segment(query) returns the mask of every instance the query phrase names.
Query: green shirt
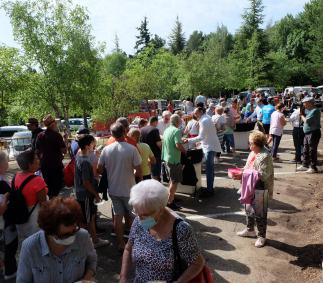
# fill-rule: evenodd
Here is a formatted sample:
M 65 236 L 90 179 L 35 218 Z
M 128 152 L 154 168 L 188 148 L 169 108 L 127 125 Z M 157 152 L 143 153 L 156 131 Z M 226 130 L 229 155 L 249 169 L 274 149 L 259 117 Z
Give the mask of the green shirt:
M 162 160 L 163 160 L 168 163 L 173 164 L 179 164 L 181 160 L 181 154 L 180 150 L 176 148 L 176 144 L 181 143 L 182 143 L 181 138 L 181 133 L 180 129 L 177 128 L 172 125 L 165 130 L 163 137 L 162 152 Z
M 306 116 L 306 120 L 303 127 L 304 133 L 306 134 L 319 129 L 321 128 L 320 123 L 320 109 L 316 108 L 314 108 L 309 111 Z

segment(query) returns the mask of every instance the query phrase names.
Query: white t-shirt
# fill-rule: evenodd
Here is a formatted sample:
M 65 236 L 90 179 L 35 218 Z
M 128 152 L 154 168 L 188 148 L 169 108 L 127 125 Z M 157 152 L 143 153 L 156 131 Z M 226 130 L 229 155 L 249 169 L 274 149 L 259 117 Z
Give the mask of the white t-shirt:
M 188 122 L 187 127 L 187 128 L 189 132 L 189 134 L 194 135 L 198 135 L 199 133 L 199 122 L 193 119 L 192 119 Z
M 284 117 L 284 114 L 278 111 L 274 111 L 271 116 L 270 129 L 269 134 L 273 135 L 282 136 L 284 127 L 281 123 L 281 118 Z
M 130 197 L 130 191 L 131 187 L 135 185 L 134 167 L 141 165 L 142 160 L 138 151 L 136 147 L 125 142 L 119 142 L 117 141 L 109 145 L 104 148 L 99 159 L 99 164 L 105 167 L 107 172 L 108 184 L 108 191 L 111 196 Z
M 167 129 L 165 128 L 168 128 L 170 124 L 170 121 L 169 123 L 165 123 L 163 120 L 164 119 L 160 119 L 158 122 L 157 127 L 159 130 L 160 135 L 163 135 L 165 130 Z
M 214 124 L 218 132 L 219 131 L 224 131 L 225 125 L 225 119 L 223 115 L 216 114 L 212 116 L 212 121 Z

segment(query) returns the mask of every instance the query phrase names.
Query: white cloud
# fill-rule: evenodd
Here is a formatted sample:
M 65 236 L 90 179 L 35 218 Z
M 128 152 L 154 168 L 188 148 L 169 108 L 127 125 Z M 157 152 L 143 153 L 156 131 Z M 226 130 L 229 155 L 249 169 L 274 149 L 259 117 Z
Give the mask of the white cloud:
M 175 21 L 177 14 L 182 22 L 186 38 L 190 35 L 193 30 L 200 30 L 207 33 L 215 30 L 217 25 L 222 24 L 226 25 L 230 32 L 235 32 L 241 23 L 241 15 L 248 4 L 248 0 L 75 0 L 74 2 L 86 7 L 89 11 L 91 23 L 93 27 L 93 33 L 98 41 L 105 41 L 107 44 L 107 50 L 110 51 L 113 47 L 114 34 L 118 34 L 120 41 L 120 46 L 128 53 L 132 53 L 135 42 L 136 30 L 144 16 L 148 17 L 150 33 L 155 33 L 167 40 Z M 296 14 L 301 11 L 304 5 L 308 0 L 264 0 L 266 18 L 265 23 L 271 20 L 276 21 L 288 13 Z M 9 45 L 13 45 L 12 33 L 8 18 L 0 10 L 0 24 L 1 28 L 0 41 Z

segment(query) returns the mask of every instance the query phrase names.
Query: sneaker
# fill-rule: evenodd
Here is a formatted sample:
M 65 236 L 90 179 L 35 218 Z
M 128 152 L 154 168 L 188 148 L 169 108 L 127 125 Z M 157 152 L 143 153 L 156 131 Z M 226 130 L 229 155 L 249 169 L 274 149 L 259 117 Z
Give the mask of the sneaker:
M 94 243 L 94 248 L 101 248 L 99 247 L 110 245 L 110 241 L 98 238 L 96 243 Z
M 255 247 L 260 248 L 264 246 L 266 241 L 266 238 L 260 237 L 258 237 L 255 243 Z
M 256 233 L 253 229 L 253 231 L 249 231 L 246 227 L 244 230 L 237 232 L 237 236 L 244 237 L 256 237 Z
M 309 169 L 304 172 L 310 174 L 318 173 L 318 169 L 316 168 L 309 168 Z
M 4 275 L 4 279 L 6 280 L 10 280 L 11 279 L 16 278 L 16 274 L 17 276 L 16 272 L 10 275 Z
M 300 166 L 295 170 L 298 171 L 307 171 L 309 168 L 302 165 Z

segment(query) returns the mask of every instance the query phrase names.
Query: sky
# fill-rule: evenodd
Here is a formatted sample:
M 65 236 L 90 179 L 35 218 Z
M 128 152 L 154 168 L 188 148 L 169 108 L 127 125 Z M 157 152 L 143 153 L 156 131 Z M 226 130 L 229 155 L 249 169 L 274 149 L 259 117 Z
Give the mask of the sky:
M 106 52 L 109 53 L 114 47 L 114 39 L 116 34 L 119 39 L 119 44 L 122 50 L 129 54 L 135 53 L 133 49 L 138 32 L 136 29 L 145 16 L 148 18 L 148 28 L 152 34 L 157 34 L 168 41 L 169 35 L 170 34 L 177 16 L 182 23 L 186 39 L 195 30 L 199 30 L 206 34 L 215 31 L 217 26 L 222 24 L 228 27 L 229 31 L 233 33 L 238 29 L 241 24 L 241 15 L 248 6 L 248 0 L 73 0 L 73 2 L 81 5 L 87 8 L 94 35 L 97 41 L 106 43 Z M 265 17 L 264 25 L 275 22 L 289 13 L 295 15 L 302 11 L 305 3 L 309 2 L 309 0 L 264 0 L 263 3 L 265 7 L 264 13 Z M 9 17 L 5 14 L 3 10 L 0 10 L 0 44 L 4 44 L 8 46 L 20 47 L 14 40 Z

